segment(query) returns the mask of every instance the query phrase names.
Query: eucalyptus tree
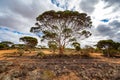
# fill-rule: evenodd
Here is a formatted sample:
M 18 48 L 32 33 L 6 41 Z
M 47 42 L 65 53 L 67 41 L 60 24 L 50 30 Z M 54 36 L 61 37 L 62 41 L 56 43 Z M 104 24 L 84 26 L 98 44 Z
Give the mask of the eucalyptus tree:
M 108 57 L 112 55 L 113 53 L 113 56 L 116 52 L 117 54 L 120 49 L 120 43 L 116 42 L 115 42 L 112 40 L 101 40 L 96 44 L 98 45 L 96 45 L 98 49 L 105 51 L 104 53 L 107 54 Z
M 113 49 L 115 44 L 116 43 L 112 40 L 101 40 L 97 43 L 96 47 L 97 45 L 97 48 L 102 49 Z
M 36 38 L 28 36 L 23 36 L 25 37 L 21 37 L 20 40 L 21 41 L 23 41 L 25 43 L 26 47 L 30 48 L 34 48 L 37 44 L 38 42 Z
M 69 10 L 63 11 L 57 11 L 57 12 L 53 10 L 49 11 L 47 11 L 43 13 L 36 18 L 36 22 L 34 27 L 31 27 L 30 33 L 31 32 L 35 33 L 39 36 L 39 38 L 40 36 L 42 41 L 46 40 L 49 41 L 53 41 L 57 42 L 59 50 L 59 53 L 62 54 L 63 54 L 64 50 L 65 47 L 71 43 L 77 41 L 78 37 L 79 39 L 83 38 L 87 38 L 92 34 L 87 30 L 91 28 L 92 24 L 90 16 L 89 16 L 85 13 L 80 13 L 76 11 L 67 11 Z
M 15 44 L 14 43 L 9 41 L 3 41 L 1 42 L 0 43 L 2 48 L 3 45 L 5 50 L 6 49 L 13 47 L 11 46 Z

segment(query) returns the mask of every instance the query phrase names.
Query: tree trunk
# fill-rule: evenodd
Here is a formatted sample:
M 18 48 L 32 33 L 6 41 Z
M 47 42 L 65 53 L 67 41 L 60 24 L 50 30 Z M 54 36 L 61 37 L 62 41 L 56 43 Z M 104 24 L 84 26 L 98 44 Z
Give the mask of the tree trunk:
M 53 50 L 53 54 L 55 54 L 55 50 Z
M 107 50 L 107 57 L 110 57 L 110 52 L 111 51 Z
M 59 46 L 59 54 L 63 54 L 64 52 L 64 46 Z

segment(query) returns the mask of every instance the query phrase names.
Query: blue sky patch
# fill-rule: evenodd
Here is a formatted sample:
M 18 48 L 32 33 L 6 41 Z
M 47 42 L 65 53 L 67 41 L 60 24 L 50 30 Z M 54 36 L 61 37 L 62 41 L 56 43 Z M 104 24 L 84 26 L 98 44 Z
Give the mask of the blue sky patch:
M 105 23 L 109 22 L 109 19 L 105 19 L 101 20 L 101 21 Z
M 68 2 L 65 0 L 64 4 L 61 4 L 59 1 L 55 0 L 51 0 L 51 3 L 57 6 L 58 7 L 59 7 L 65 10 L 68 10 Z
M 4 27 L 0 27 L 0 31 L 4 31 L 11 32 L 15 34 L 24 35 L 34 36 L 36 34 L 29 33 L 25 33 L 14 30 L 12 30 L 8 28 Z

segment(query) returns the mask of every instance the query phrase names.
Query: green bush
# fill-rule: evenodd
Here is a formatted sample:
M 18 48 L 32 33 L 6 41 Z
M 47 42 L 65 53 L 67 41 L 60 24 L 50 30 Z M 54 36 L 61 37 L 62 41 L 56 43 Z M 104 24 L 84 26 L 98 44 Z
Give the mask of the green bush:
M 8 49 L 8 46 L 5 44 L 0 43 L 0 50 Z
M 80 46 L 77 46 L 75 47 L 76 51 L 80 51 L 81 47 L 80 49 Z

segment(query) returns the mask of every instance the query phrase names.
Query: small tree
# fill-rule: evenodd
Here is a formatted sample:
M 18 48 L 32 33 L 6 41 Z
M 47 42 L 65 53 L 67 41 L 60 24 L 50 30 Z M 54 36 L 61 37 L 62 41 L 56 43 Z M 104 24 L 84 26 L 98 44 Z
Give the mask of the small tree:
M 55 52 L 55 51 L 57 48 L 57 43 L 54 41 L 49 41 L 48 44 L 49 48 L 53 51 L 54 54 Z
M 119 50 L 120 47 L 120 43 L 114 42 L 113 40 L 100 40 L 97 44 L 96 46 L 97 46 L 97 48 L 99 48 L 100 50 L 103 50 L 105 54 L 106 53 L 108 57 L 111 55 L 115 53 L 112 53 L 114 51 L 115 52 L 115 50 Z M 116 52 L 117 52 L 117 51 Z
M 76 50 L 76 51 L 80 51 L 81 47 L 80 49 L 80 44 L 77 42 L 73 42 L 72 45 Z
M 5 49 L 6 49 L 6 45 L 0 43 L 0 50 Z
M 57 42 L 59 49 L 59 53 L 63 55 L 64 49 L 68 44 L 73 42 L 77 40 L 76 39 L 84 38 L 88 38 L 91 34 L 87 29 L 91 28 L 92 24 L 90 16 L 89 16 L 85 13 L 80 13 L 76 11 L 60 11 L 56 12 L 52 10 L 51 11 L 47 11 L 40 15 L 36 18 L 37 22 L 35 25 L 35 27 L 32 27 L 30 31 L 31 32 L 38 34 L 38 36 L 40 36 L 42 41 L 46 40 L 49 41 L 53 41 Z
M 9 41 L 3 41 L 0 43 L 2 48 L 3 45 L 3 49 L 7 49 L 12 47 L 11 46 L 15 43 L 13 43 Z
M 22 37 L 21 36 L 20 41 L 23 41 L 25 44 L 27 48 L 34 48 L 37 44 L 38 42 L 36 38 L 28 36 L 24 36 L 26 37 Z

